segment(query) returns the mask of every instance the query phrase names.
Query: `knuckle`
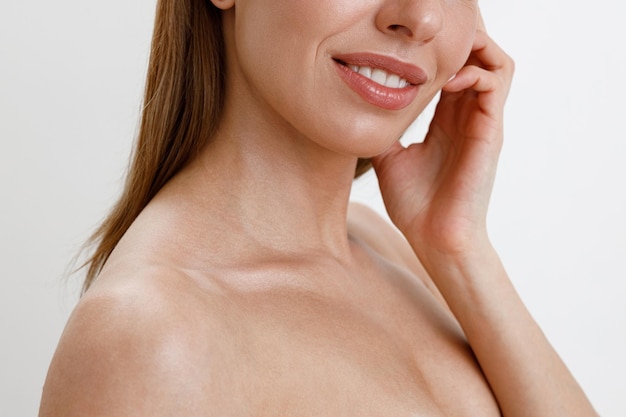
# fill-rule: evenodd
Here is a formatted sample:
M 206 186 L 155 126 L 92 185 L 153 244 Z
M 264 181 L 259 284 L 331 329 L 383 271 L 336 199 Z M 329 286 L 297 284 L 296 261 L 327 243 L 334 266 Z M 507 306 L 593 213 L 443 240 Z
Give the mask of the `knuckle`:
M 514 73 L 516 64 L 515 63 L 514 59 L 512 57 L 505 53 L 504 56 L 505 60 L 505 64 L 504 66 L 507 70 L 507 72 L 511 74 Z

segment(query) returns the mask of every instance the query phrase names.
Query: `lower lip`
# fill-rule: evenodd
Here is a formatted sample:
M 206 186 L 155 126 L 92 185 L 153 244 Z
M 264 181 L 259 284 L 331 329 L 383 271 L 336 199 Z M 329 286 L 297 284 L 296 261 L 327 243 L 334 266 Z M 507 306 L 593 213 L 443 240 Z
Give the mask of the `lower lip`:
M 400 110 L 408 106 L 415 98 L 418 92 L 418 85 L 409 85 L 403 88 L 390 88 L 377 83 L 370 79 L 360 74 L 353 71 L 346 66 L 336 62 L 336 66 L 339 74 L 343 81 L 364 100 L 371 104 L 387 110 Z

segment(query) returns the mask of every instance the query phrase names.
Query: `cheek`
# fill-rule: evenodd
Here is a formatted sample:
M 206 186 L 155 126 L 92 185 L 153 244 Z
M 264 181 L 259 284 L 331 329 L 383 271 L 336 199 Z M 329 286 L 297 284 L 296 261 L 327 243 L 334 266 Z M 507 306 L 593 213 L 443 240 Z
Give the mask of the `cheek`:
M 472 48 L 476 32 L 476 10 L 468 10 L 464 14 L 450 17 L 448 21 L 453 23 L 446 26 L 445 32 L 440 35 L 440 43 L 437 47 L 439 54 L 438 64 L 441 75 L 446 81 L 460 70 L 466 63 Z
M 246 9 L 238 12 L 235 29 L 235 46 L 238 60 L 244 68 L 250 72 L 255 72 L 259 70 L 258 66 L 271 66 L 275 64 L 278 55 L 277 51 L 280 50 L 279 37 L 275 27 L 269 16 L 262 14 L 255 14 L 256 9 L 250 10 Z
M 312 21 L 315 17 L 305 10 L 302 1 L 285 1 L 273 0 L 281 4 L 281 8 L 270 4 L 264 0 L 256 2 L 246 2 L 247 7 L 243 10 L 238 10 L 235 34 L 235 42 L 238 60 L 244 72 L 253 83 L 265 89 L 278 90 L 288 90 L 299 87 L 300 81 L 307 78 L 306 71 L 313 67 L 312 60 L 315 56 L 315 39 L 311 34 Z M 306 19 L 312 15 L 313 19 Z
M 461 45 L 460 42 L 445 42 L 447 43 L 438 45 L 439 52 L 435 58 L 436 66 L 436 74 L 429 85 L 429 94 L 436 95 L 441 89 L 464 65 L 467 61 L 471 47 L 467 48 L 465 44 Z

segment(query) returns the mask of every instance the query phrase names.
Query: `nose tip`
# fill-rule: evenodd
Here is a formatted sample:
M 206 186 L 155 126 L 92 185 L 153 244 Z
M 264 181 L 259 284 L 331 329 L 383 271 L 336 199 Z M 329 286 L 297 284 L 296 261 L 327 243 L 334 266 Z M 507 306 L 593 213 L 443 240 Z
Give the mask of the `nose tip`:
M 409 40 L 424 43 L 430 42 L 442 28 L 443 22 L 443 11 L 439 0 L 413 0 L 397 1 L 388 0 L 380 10 L 376 19 L 378 28 L 384 33 L 405 38 Z

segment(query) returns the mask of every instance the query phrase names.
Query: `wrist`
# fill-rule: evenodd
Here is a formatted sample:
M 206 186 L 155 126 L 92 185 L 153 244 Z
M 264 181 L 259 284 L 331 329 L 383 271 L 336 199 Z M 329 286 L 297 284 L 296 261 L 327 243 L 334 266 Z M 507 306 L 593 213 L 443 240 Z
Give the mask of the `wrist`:
M 497 257 L 497 253 L 493 247 L 485 228 L 478 232 L 465 234 L 461 237 L 445 237 L 445 233 L 435 233 L 440 236 L 433 238 L 418 236 L 408 238 L 409 243 L 414 251 L 422 262 L 431 264 L 435 267 L 446 265 L 454 265 L 459 268 L 464 269 L 476 263 L 482 263 L 487 259 Z
M 467 244 L 443 249 L 425 244 L 415 245 L 410 242 L 413 249 L 431 278 L 443 293 L 465 293 L 476 290 L 484 285 L 490 286 L 495 284 L 502 276 L 506 277 L 502 263 L 495 249 L 486 235 L 481 235 L 467 241 Z

